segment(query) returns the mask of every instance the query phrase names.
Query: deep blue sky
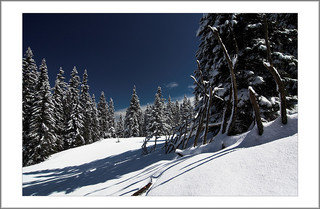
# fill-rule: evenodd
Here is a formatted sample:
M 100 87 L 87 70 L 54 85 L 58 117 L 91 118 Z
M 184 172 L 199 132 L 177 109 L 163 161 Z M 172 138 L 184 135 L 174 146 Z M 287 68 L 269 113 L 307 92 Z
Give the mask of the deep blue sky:
M 190 86 L 194 83 L 190 77 L 196 68 L 196 59 L 195 54 L 199 44 L 196 34 L 202 14 L 23 14 L 23 56 L 29 45 L 32 50 L 38 67 L 41 63 L 41 59 L 45 58 L 47 63 L 51 87 L 61 66 L 65 72 L 66 81 L 69 81 L 71 71 L 75 65 L 82 80 L 84 69 L 88 70 L 90 93 L 95 94 L 97 103 L 103 90 L 108 100 L 111 96 L 114 101 L 116 110 L 128 107 L 132 93 L 133 85 L 136 86 L 141 105 L 152 103 L 158 86 L 162 87 L 163 96 L 167 98 L 169 94 L 174 100 L 185 95 L 193 95 Z

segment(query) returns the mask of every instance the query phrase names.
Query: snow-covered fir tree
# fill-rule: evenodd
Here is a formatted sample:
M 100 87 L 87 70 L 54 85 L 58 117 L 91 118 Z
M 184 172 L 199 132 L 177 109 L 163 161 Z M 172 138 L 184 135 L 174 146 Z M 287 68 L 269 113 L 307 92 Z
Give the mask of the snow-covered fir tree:
M 169 95 L 167 103 L 165 107 L 165 112 L 166 122 L 169 130 L 170 130 L 175 126 L 174 121 L 174 103 L 172 103 L 171 98 Z
M 147 137 L 150 136 L 151 136 L 150 126 L 151 122 L 152 106 L 151 107 L 148 103 L 146 109 L 144 112 L 143 117 L 144 115 L 143 126 L 143 136 Z
M 185 95 L 181 105 L 180 106 L 180 120 L 182 124 L 189 123 L 188 121 L 192 118 L 193 105 L 192 107 L 190 99 L 187 98 L 186 95 Z
M 178 101 L 177 99 L 174 106 L 173 117 L 174 127 L 178 127 L 181 121 L 180 110 L 180 106 Z
M 108 104 L 107 104 L 105 96 L 103 91 L 102 90 L 101 95 L 98 104 L 98 114 L 100 130 L 100 136 L 101 138 L 105 138 L 108 137 L 109 133 L 108 115 Z
M 66 143 L 67 148 L 70 148 L 80 146 L 85 144 L 85 141 L 83 136 L 82 135 L 82 131 L 84 126 L 83 115 L 83 111 L 82 107 L 80 103 L 79 95 L 80 77 L 78 76 L 78 72 L 76 68 L 77 67 L 74 67 L 71 73 L 71 77 L 69 81 L 69 86 L 67 94 L 67 99 L 68 109 L 67 122 L 68 120 L 67 127 Z
M 23 59 L 22 66 L 22 117 L 23 131 L 22 135 L 23 141 L 23 165 L 27 165 L 28 156 L 29 152 L 26 148 L 28 143 L 29 143 L 29 139 L 28 137 L 30 130 L 30 120 L 32 111 L 31 109 L 33 105 L 35 93 L 35 87 L 37 86 L 38 74 L 36 63 L 34 59 L 33 60 L 33 55 L 32 51 L 30 47 L 28 47 L 28 48 Z
M 231 132 L 233 134 L 247 131 L 254 120 L 252 109 L 248 95 L 248 85 L 252 86 L 256 91 L 262 118 L 265 122 L 275 119 L 279 114 L 279 98 L 275 82 L 272 76 L 264 66 L 263 63 L 267 58 L 267 50 L 265 42 L 263 15 L 255 13 L 237 14 L 226 13 L 224 14 L 204 14 L 200 21 L 200 25 L 197 34 L 201 41 L 199 48 L 196 55 L 200 63 L 200 67 L 204 79 L 208 81 L 213 88 L 216 88 L 215 94 L 222 99 L 215 98 L 212 101 L 211 117 L 211 122 L 218 122 L 222 120 L 224 111 L 230 99 L 229 97 L 231 85 L 228 64 L 225 59 L 222 48 L 209 27 L 209 25 L 216 28 L 231 58 L 237 57 L 235 67 L 235 74 L 238 93 L 238 104 L 235 125 Z M 287 100 L 289 108 L 297 103 L 297 14 L 292 13 L 290 14 L 266 14 L 268 22 L 268 31 L 273 63 L 282 78 L 287 90 Z M 199 97 L 198 106 L 202 106 L 204 97 L 199 86 L 195 85 L 194 94 Z M 201 76 L 200 70 L 195 70 L 195 78 L 199 80 Z
M 92 102 L 89 92 L 88 77 L 87 70 L 85 70 L 83 76 L 81 87 L 80 102 L 81 107 L 83 116 L 83 126 L 81 132 L 82 135 L 85 142 L 85 144 L 89 144 L 93 142 L 92 136 L 93 132 L 92 127 L 92 120 L 91 116 L 92 112 L 92 106 L 91 102 Z
M 55 87 L 54 85 L 52 99 L 54 107 L 54 111 L 53 111 L 55 122 L 55 132 L 57 139 L 57 148 L 56 146 L 57 151 L 62 151 L 64 148 L 64 143 L 65 129 L 67 128 L 65 125 L 65 117 L 66 105 L 65 98 L 67 90 L 67 85 L 65 81 L 64 72 L 62 68 L 60 66 L 59 72 L 57 75 L 55 82 Z
M 55 126 L 54 128 L 55 121 L 54 119 L 52 98 L 51 94 L 47 68 L 46 63 L 44 58 L 39 68 L 40 72 L 38 83 L 35 89 L 34 100 L 33 104 L 31 108 L 32 112 L 30 120 L 30 131 L 28 136 L 29 140 L 26 146 L 27 154 L 27 159 L 24 159 L 25 165 L 30 165 L 38 163 L 43 161 L 48 158 L 51 154 L 55 152 L 56 143 Z
M 125 131 L 125 137 L 136 137 L 141 136 L 141 127 L 142 110 L 141 110 L 139 98 L 136 92 L 136 86 L 134 86 L 133 91 L 132 98 L 131 96 L 130 104 L 126 112 L 124 123 Z
M 116 129 L 116 136 L 119 138 L 123 138 L 124 136 L 124 123 L 123 118 L 121 113 L 117 122 Z
M 91 132 L 92 141 L 94 142 L 99 140 L 100 138 L 100 130 L 99 121 L 98 112 L 96 104 L 95 96 L 93 93 L 91 100 L 91 128 L 92 134 Z
M 165 109 L 164 100 L 162 96 L 162 91 L 160 86 L 159 86 L 155 95 L 155 98 L 154 103 L 152 107 L 151 118 L 149 130 L 151 132 L 152 136 L 159 137 L 168 133 L 169 129 L 167 123 L 165 112 Z
M 115 113 L 113 100 L 114 99 L 110 98 L 109 105 L 108 116 L 109 132 L 111 137 L 114 138 L 116 137 L 116 133 L 115 120 L 115 116 L 114 111 Z

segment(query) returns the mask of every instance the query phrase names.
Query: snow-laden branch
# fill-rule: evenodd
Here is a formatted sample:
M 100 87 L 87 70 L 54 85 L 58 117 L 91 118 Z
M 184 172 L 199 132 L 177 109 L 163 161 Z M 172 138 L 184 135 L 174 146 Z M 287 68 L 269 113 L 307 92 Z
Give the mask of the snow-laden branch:
M 211 27 L 210 24 L 208 27 L 212 30 L 220 45 L 224 53 L 226 61 L 227 61 L 229 67 L 231 80 L 232 92 L 232 111 L 229 122 L 227 128 L 227 132 L 229 136 L 231 133 L 231 131 L 235 123 L 236 118 L 238 101 L 237 96 L 237 89 L 236 78 L 234 72 L 234 67 L 236 63 L 238 54 L 236 56 L 232 62 L 225 46 L 221 39 L 217 29 L 215 27 Z

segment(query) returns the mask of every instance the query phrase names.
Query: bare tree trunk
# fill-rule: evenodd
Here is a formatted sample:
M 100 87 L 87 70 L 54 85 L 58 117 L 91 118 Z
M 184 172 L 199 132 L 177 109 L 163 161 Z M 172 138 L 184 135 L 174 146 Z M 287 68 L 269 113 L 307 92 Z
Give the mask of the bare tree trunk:
M 209 92 L 209 100 L 208 104 L 209 103 L 207 107 L 206 120 L 205 134 L 204 137 L 203 144 L 206 144 L 207 142 L 208 129 L 209 119 L 211 106 L 212 100 L 211 102 L 212 98 L 212 88 L 210 85 Z
M 222 128 L 221 126 L 222 130 L 221 133 L 224 134 L 226 130 L 227 126 L 227 115 L 231 114 L 229 113 L 232 107 L 232 97 L 231 99 L 232 92 L 232 88 L 230 88 L 230 97 L 226 108 L 224 112 L 223 117 Z
M 231 131 L 235 123 L 237 111 L 237 106 L 238 102 L 237 95 L 237 87 L 236 80 L 234 72 L 234 66 L 227 51 L 227 50 L 220 37 L 217 29 L 213 27 L 209 26 L 213 32 L 221 46 L 223 50 L 225 58 L 227 61 L 229 67 L 231 79 L 231 83 L 233 90 L 232 98 L 233 106 L 232 112 L 230 117 L 230 121 L 232 122 L 229 122 L 227 130 L 227 134 L 230 135 L 231 133 Z
M 271 67 L 273 67 L 273 62 L 271 56 L 271 52 L 269 40 L 268 35 L 268 24 L 265 13 L 263 16 L 264 22 L 265 39 L 265 43 L 267 48 L 267 59 L 269 62 Z
M 248 88 L 250 100 L 253 107 L 256 121 L 258 129 L 259 136 L 260 135 L 264 134 L 263 133 L 263 125 L 261 119 L 259 107 L 257 102 L 256 99 L 254 91 L 250 85 L 249 88 Z
M 206 108 L 205 106 L 204 108 L 202 108 L 200 112 L 199 111 L 200 116 L 198 128 L 195 136 L 194 143 L 194 147 L 198 146 L 197 145 L 198 139 L 200 134 L 203 129 L 203 128 L 204 112 Z M 207 103 L 207 100 L 205 100 L 205 103 Z M 206 96 L 205 98 L 207 98 Z
M 183 149 L 185 141 L 187 136 L 188 128 L 188 122 L 186 119 L 185 129 L 185 133 L 182 143 L 182 149 Z M 179 144 L 177 147 L 178 149 Z
M 189 141 L 192 135 L 195 125 L 195 123 L 193 123 L 192 127 L 186 142 L 183 144 L 183 148 L 181 149 L 185 149 L 185 148 Z
M 274 78 L 277 85 L 277 89 L 279 93 L 280 101 L 280 109 L 282 122 L 283 124 L 287 124 L 286 102 L 285 91 L 285 87 L 279 74 L 277 70 L 274 68 L 271 56 L 270 44 L 268 38 L 268 23 L 266 17 L 266 15 L 263 16 L 264 20 L 265 40 L 267 48 L 267 54 L 268 62 L 270 63 L 263 63 L 264 65 Z

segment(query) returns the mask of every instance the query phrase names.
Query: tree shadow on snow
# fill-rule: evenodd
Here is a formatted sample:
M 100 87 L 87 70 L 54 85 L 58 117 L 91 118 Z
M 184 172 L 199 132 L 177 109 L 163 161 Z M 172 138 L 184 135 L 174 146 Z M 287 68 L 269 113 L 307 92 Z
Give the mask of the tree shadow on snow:
M 173 154 L 167 155 L 158 153 L 163 151 L 159 148 L 154 152 L 147 155 L 141 155 L 141 149 L 130 151 L 121 154 L 108 157 L 80 165 L 67 167 L 63 168 L 43 170 L 23 173 L 23 175 L 36 175 L 39 180 L 23 183 L 23 196 L 46 196 L 56 192 L 63 192 L 66 194 L 70 193 L 81 187 L 103 183 L 109 180 L 120 178 L 122 175 L 141 170 L 144 169 L 140 173 L 132 177 L 123 180 L 114 184 L 120 184 L 133 179 L 134 178 L 138 178 L 133 184 L 143 180 L 138 179 L 139 175 L 145 175 L 149 173 L 151 174 L 156 167 L 156 166 L 147 167 L 161 160 L 169 160 L 173 158 Z M 131 185 L 125 187 L 132 186 Z

